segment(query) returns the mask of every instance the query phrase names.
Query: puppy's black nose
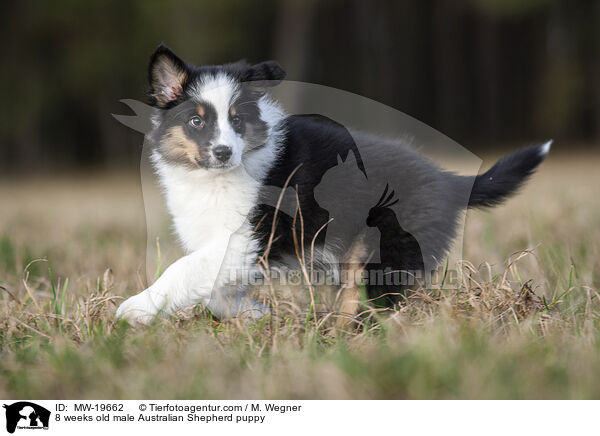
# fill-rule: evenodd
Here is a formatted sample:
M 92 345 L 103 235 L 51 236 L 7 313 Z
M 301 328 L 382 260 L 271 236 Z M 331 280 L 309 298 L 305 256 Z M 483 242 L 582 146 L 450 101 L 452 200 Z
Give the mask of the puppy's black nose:
M 218 160 L 222 162 L 226 162 L 230 158 L 232 154 L 232 150 L 230 147 L 223 145 L 219 145 L 213 149 L 213 153 Z

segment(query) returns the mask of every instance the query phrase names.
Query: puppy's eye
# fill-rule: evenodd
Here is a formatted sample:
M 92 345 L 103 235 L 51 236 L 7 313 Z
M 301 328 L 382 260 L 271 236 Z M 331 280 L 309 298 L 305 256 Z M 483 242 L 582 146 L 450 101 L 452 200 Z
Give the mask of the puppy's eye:
M 193 116 L 189 121 L 189 124 L 194 127 L 197 128 L 201 128 L 204 126 L 204 122 L 201 117 L 197 116 Z
M 236 115 L 231 117 L 230 121 L 233 127 L 240 127 L 242 123 L 242 119 L 240 116 Z

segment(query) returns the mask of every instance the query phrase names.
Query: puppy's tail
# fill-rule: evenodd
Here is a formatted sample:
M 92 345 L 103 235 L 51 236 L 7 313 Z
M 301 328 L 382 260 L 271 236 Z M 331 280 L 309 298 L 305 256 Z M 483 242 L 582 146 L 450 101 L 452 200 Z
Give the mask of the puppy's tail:
M 545 158 L 549 152 L 552 144 L 552 139 L 542 145 L 525 147 L 502 158 L 491 168 L 483 174 L 476 176 L 468 203 L 469 207 L 486 207 L 493 206 L 498 204 L 517 191 Z

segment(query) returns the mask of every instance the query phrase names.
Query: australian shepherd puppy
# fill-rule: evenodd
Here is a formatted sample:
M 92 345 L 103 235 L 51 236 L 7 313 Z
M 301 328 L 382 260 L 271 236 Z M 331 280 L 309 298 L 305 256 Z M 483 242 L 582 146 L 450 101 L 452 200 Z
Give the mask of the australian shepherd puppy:
M 219 317 L 246 315 L 261 316 L 270 309 L 247 297 L 248 283 L 240 279 L 240 272 L 256 274 L 259 264 L 297 266 L 359 263 L 366 272 L 364 284 L 370 298 L 382 297 L 383 304 L 396 304 L 408 288 L 420 283 L 405 278 L 420 278 L 442 260 L 455 236 L 458 219 L 467 208 L 497 205 L 515 191 L 549 152 L 550 144 L 526 147 L 506 157 L 481 176 L 465 177 L 442 170 L 407 144 L 353 131 L 320 115 L 287 115 L 267 91 L 286 76 L 283 70 L 274 60 L 252 65 L 242 62 L 223 65 L 196 67 L 182 60 L 162 44 L 151 57 L 149 68 L 149 99 L 155 110 L 147 139 L 152 142 L 152 162 L 164 191 L 177 236 L 187 254 L 170 266 L 148 289 L 126 300 L 118 309 L 117 317 L 144 324 L 160 313 L 167 315 L 201 302 Z M 376 274 L 387 270 L 386 277 Z

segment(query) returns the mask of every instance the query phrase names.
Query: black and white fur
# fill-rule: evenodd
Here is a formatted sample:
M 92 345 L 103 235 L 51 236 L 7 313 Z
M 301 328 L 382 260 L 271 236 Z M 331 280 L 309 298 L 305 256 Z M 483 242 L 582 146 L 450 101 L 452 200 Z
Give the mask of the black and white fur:
M 379 241 L 366 241 L 366 249 L 392 246 L 377 262 L 399 269 L 412 269 L 435 264 L 446 253 L 455 234 L 458 216 L 468 207 L 492 206 L 499 203 L 517 189 L 549 152 L 550 143 L 522 149 L 501 160 L 487 172 L 475 177 L 463 177 L 442 170 L 416 152 L 408 145 L 349 130 L 329 119 L 318 115 L 288 116 L 267 93 L 268 87 L 279 83 L 286 74 L 276 62 L 270 61 L 252 65 L 241 62 L 217 66 L 194 67 L 180 59 L 169 49 L 161 44 L 152 56 L 149 69 L 150 102 L 156 108 L 148 138 L 153 144 L 153 165 L 165 192 L 168 209 L 172 216 L 176 233 L 187 254 L 169 267 L 151 287 L 127 300 L 118 308 L 117 317 L 144 324 L 160 312 L 168 314 L 198 303 L 206 304 L 219 316 L 233 316 L 247 310 L 259 315 L 269 310 L 254 302 L 233 302 L 228 309 L 211 305 L 220 289 L 231 288 L 230 275 L 222 271 L 252 270 L 268 245 L 272 262 L 283 262 L 295 256 L 296 250 L 292 228 L 295 210 L 283 207 L 278 213 L 274 207 L 280 187 L 291 186 L 302 214 L 305 241 L 316 240 L 325 257 L 342 262 L 364 228 L 368 226 L 382 229 L 381 235 L 392 234 L 387 244 Z M 321 184 L 331 170 L 339 168 L 340 159 L 352 159 L 358 176 Z M 369 206 L 363 222 L 346 223 L 341 219 L 356 209 L 358 200 Z M 382 294 L 391 290 L 374 284 L 368 288 L 371 295 Z M 382 203 L 376 201 L 389 186 L 394 195 Z M 317 200 L 327 190 L 325 197 L 339 200 L 323 206 Z M 375 187 L 364 183 L 371 173 L 381 182 Z M 465 200 L 456 194 L 472 187 L 470 197 Z M 394 225 L 400 229 L 396 241 L 392 232 Z M 334 234 L 335 244 L 323 243 Z M 338 227 L 326 224 L 333 218 Z M 414 260 L 413 251 L 424 257 Z

